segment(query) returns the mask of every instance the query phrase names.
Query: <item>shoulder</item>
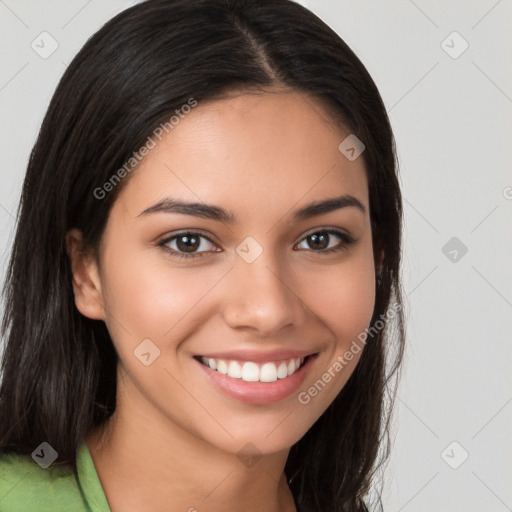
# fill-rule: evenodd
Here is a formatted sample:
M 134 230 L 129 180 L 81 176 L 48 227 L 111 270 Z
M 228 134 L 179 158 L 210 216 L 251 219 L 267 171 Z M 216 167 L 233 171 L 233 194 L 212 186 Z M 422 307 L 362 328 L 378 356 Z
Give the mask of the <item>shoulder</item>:
M 85 509 L 74 471 L 68 467 L 56 465 L 52 465 L 45 469 L 37 464 L 30 455 L 23 455 L 15 453 L 4 453 L 0 451 L 0 511 L 5 512 L 25 512 L 32 511 L 45 512 L 65 510 L 71 512 L 78 512 Z

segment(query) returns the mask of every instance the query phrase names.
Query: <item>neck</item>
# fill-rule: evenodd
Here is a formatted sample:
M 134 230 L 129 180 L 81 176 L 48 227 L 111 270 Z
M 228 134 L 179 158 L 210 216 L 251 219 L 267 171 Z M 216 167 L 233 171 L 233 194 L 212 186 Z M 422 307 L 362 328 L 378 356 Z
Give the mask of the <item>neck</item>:
M 86 441 L 112 512 L 130 510 L 158 512 L 186 511 L 190 512 L 215 511 L 240 509 L 246 512 L 296 512 L 295 504 L 284 473 L 288 451 L 264 455 L 255 459 L 249 459 L 220 449 L 166 418 L 161 417 L 155 418 L 155 409 L 150 410 L 126 402 L 123 397 L 134 395 L 129 393 L 118 393 L 116 410 L 108 422 L 89 434 Z

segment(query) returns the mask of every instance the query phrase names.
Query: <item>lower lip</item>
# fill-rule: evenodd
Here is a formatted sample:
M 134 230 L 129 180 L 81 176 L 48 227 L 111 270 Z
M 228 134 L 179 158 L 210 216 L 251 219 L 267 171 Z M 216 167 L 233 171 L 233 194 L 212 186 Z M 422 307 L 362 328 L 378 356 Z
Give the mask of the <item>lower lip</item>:
M 314 354 L 308 358 L 300 368 L 290 376 L 283 379 L 279 379 L 273 382 L 247 382 L 241 379 L 232 378 L 213 370 L 195 359 L 194 360 L 200 367 L 205 374 L 218 389 L 230 397 L 249 404 L 267 404 L 279 401 L 289 396 L 296 391 L 301 386 L 305 379 L 314 360 L 318 354 Z

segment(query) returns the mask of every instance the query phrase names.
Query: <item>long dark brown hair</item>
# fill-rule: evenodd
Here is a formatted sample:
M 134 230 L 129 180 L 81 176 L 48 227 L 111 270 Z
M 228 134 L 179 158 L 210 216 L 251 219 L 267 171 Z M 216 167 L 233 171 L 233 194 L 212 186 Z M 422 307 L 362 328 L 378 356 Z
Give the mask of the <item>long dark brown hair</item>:
M 66 232 L 78 227 L 89 247 L 97 249 L 112 205 L 129 176 L 102 199 L 93 192 L 107 182 L 143 144 L 156 128 L 192 98 L 199 102 L 218 99 L 229 91 L 282 87 L 302 92 L 319 101 L 338 124 L 357 136 L 366 146 L 362 156 L 367 171 L 375 262 L 383 255 L 370 334 L 358 365 L 340 393 L 311 429 L 292 447 L 284 469 L 299 512 L 366 511 L 369 488 L 389 454 L 391 414 L 404 347 L 405 334 L 400 275 L 402 207 L 394 139 L 385 107 L 375 84 L 360 60 L 331 28 L 304 7 L 289 0 L 148 0 L 117 15 L 88 40 L 65 72 L 55 92 L 30 157 L 18 212 L 17 228 L 4 289 L 5 309 L 1 332 L 5 342 L 0 393 L 0 450 L 28 455 L 44 440 L 56 449 L 63 465 L 75 464 L 77 450 L 91 429 L 105 422 L 115 410 L 117 355 L 104 322 L 83 317 L 75 307 L 70 264 L 65 245 Z M 394 308 L 393 323 L 385 314 Z

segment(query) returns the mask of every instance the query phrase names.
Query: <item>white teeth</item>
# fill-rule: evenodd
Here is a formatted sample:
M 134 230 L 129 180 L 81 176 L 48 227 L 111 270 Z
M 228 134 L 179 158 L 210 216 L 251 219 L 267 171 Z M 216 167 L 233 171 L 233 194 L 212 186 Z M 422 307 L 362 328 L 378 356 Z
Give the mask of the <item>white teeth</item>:
M 277 370 L 277 377 L 281 379 L 287 377 L 288 375 L 287 365 L 286 362 L 281 362 Z
M 277 373 L 277 369 L 275 363 L 267 363 L 263 364 L 260 370 L 260 376 L 259 380 L 263 382 L 271 382 L 276 381 L 278 377 Z
M 216 371 L 217 371 L 222 374 L 227 374 L 228 370 L 228 366 L 226 361 L 220 359 L 216 361 Z
M 241 378 L 245 381 L 254 382 L 259 380 L 259 369 L 257 364 L 252 362 L 247 362 L 243 365 Z
M 240 364 L 236 361 L 230 361 L 228 366 L 228 370 L 227 375 L 232 378 L 241 378 L 242 376 L 242 368 Z
M 235 379 L 241 379 L 248 382 L 273 382 L 279 379 L 283 379 L 291 375 L 297 371 L 304 362 L 304 358 L 296 358 L 280 362 L 267 362 L 260 365 L 253 362 L 243 362 L 232 360 L 228 360 L 200 357 L 202 363 L 211 369 Z

